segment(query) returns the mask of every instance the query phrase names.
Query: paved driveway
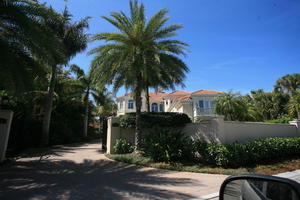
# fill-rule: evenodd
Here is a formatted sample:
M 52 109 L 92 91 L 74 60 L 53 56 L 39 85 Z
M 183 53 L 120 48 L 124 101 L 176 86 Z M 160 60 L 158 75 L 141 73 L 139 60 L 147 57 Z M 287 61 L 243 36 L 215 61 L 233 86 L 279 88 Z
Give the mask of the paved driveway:
M 117 162 L 107 159 L 100 150 L 100 143 L 90 143 L 75 147 L 66 147 L 59 149 L 53 150 L 50 157 L 43 159 L 40 163 L 38 157 L 20 159 L 15 163 L 9 166 L 2 166 L 0 169 L 0 199 L 29 199 L 33 200 L 37 199 L 41 200 L 48 199 L 130 199 L 198 199 L 202 196 L 217 192 L 226 175 L 218 175 L 171 171 L 141 167 Z

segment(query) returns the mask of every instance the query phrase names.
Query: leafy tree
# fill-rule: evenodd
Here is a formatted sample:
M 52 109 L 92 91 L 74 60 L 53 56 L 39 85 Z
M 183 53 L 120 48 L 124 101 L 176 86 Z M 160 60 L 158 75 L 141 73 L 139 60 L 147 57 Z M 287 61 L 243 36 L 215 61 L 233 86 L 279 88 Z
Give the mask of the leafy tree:
M 247 111 L 247 106 L 241 97 L 238 93 L 234 93 L 230 91 L 230 92 L 224 94 L 220 97 L 216 99 L 216 103 L 214 108 L 216 114 L 224 115 L 224 119 L 227 120 L 241 120 L 241 121 L 245 120 L 245 114 Z
M 287 106 L 288 108 L 289 113 L 292 117 L 297 116 L 298 119 L 300 119 L 300 90 L 296 90 L 298 91 L 294 91 L 292 97 L 291 97 L 289 102 Z
M 51 116 L 53 101 L 53 96 L 54 92 L 57 73 L 58 69 L 69 62 L 69 60 L 79 52 L 85 49 L 87 45 L 87 34 L 83 33 L 88 26 L 88 17 L 78 22 L 74 23 L 71 22 L 71 15 L 66 8 L 63 12 L 59 21 L 51 22 L 48 24 L 56 35 L 63 47 L 64 48 L 63 57 L 55 59 L 54 62 L 50 63 L 51 73 L 46 100 L 44 105 L 45 111 L 43 121 L 43 125 L 42 144 L 43 146 L 48 145 L 49 141 L 49 132 Z
M 75 73 L 77 76 L 77 80 L 79 81 L 80 85 L 84 91 L 83 100 L 85 107 L 84 122 L 83 137 L 87 137 L 88 122 L 89 112 L 89 97 L 91 92 L 94 88 L 93 81 L 92 83 L 91 76 L 91 71 L 89 71 L 86 75 L 85 73 L 80 67 L 74 64 L 70 66 L 71 70 L 71 71 Z
M 58 44 L 59 42 L 46 22 L 56 22 L 59 18 L 59 14 L 44 5 L 32 0 L 0 0 L 0 58 L 1 62 L 0 67 L 0 88 L 4 88 L 14 92 L 16 94 L 21 91 L 27 90 L 32 86 L 34 78 L 43 75 L 44 70 L 41 66 L 40 61 L 47 62 L 54 61 L 53 52 L 56 52 L 56 55 L 59 56 L 58 52 L 62 50 Z
M 138 150 L 140 147 L 140 142 L 141 128 L 140 124 L 141 116 L 141 93 L 147 86 L 151 86 L 155 80 L 167 80 L 173 83 L 182 83 L 185 73 L 189 70 L 185 64 L 177 55 L 184 55 L 186 44 L 177 40 L 166 39 L 177 34 L 175 32 L 183 26 L 175 24 L 164 26 L 169 18 L 165 16 L 168 10 L 163 9 L 157 13 L 147 21 L 145 17 L 144 9 L 144 5 L 140 4 L 136 1 L 130 1 L 130 16 L 126 16 L 124 12 L 112 12 L 110 17 L 102 17 L 107 21 L 117 28 L 120 32 L 108 33 L 103 33 L 97 34 L 92 37 L 92 41 L 102 40 L 110 43 L 98 47 L 90 51 L 90 54 L 96 54 L 91 66 L 95 68 L 95 79 L 106 84 L 114 84 L 114 90 L 118 89 L 122 86 L 133 91 L 136 104 L 136 118 L 135 145 Z
M 279 91 L 287 93 L 290 95 L 295 91 L 295 90 L 300 89 L 300 73 L 296 73 L 294 74 L 288 74 L 284 76 L 277 80 L 275 86 L 274 85 L 274 90 L 278 92 Z

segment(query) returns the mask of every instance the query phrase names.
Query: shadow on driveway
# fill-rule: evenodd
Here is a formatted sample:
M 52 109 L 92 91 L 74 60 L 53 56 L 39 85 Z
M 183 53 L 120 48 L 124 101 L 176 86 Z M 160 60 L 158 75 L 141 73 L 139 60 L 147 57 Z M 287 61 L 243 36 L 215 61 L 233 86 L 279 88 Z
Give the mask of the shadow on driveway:
M 183 178 L 174 178 L 155 176 L 162 171 L 153 169 L 145 170 L 141 170 L 141 167 L 130 165 L 126 165 L 112 161 L 103 159 L 99 160 L 85 160 L 79 163 L 69 160 L 60 160 L 56 159 L 48 160 L 47 159 L 40 162 L 36 160 L 26 161 L 19 161 L 9 166 L 0 168 L 0 199 L 57 199 L 184 199 L 195 198 L 195 196 L 191 196 L 184 193 L 177 192 L 160 189 L 159 186 L 164 185 L 176 186 L 193 184 L 194 180 Z M 65 151 L 72 151 L 72 147 L 66 147 Z M 57 155 L 61 154 L 56 151 Z M 58 151 L 64 151 L 63 149 Z

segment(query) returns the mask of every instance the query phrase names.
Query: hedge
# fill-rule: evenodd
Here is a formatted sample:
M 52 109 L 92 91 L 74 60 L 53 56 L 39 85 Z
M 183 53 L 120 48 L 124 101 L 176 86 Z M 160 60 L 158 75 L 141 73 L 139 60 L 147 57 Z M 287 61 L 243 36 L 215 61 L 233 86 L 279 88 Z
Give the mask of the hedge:
M 156 112 L 149 112 L 151 113 L 146 112 L 142 112 L 141 115 L 141 126 L 144 128 L 151 128 L 155 126 L 164 127 L 181 127 L 185 125 L 186 123 L 190 123 L 192 121 L 191 120 L 187 115 L 183 113 L 163 112 L 160 113 Z M 127 114 L 120 116 L 120 120 L 119 122 L 120 127 L 125 128 L 134 128 L 135 126 L 135 113 L 127 113 Z
M 261 163 L 279 158 L 294 157 L 300 156 L 300 138 L 267 138 L 253 141 L 249 141 L 243 144 L 237 143 L 226 145 L 221 144 L 217 143 L 207 143 L 199 140 L 194 142 L 195 151 L 198 155 L 198 159 L 215 166 L 230 167 L 234 167 L 249 166 Z

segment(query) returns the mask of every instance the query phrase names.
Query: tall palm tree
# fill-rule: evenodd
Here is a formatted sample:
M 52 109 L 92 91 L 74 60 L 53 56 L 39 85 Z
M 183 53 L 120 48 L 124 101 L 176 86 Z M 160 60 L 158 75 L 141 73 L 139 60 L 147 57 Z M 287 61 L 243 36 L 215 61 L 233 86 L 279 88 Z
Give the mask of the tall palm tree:
M 295 90 L 300 89 L 300 73 L 297 73 L 293 74 L 288 74 L 284 76 L 277 80 L 275 85 L 274 88 L 275 91 L 279 91 L 287 93 L 290 95 L 295 91 Z
M 122 12 L 112 12 L 110 17 L 102 17 L 107 21 L 117 28 L 120 32 L 110 33 L 103 33 L 97 34 L 92 37 L 92 41 L 103 40 L 109 43 L 102 45 L 90 51 L 90 54 L 96 54 L 91 65 L 95 68 L 95 79 L 106 84 L 114 84 L 114 90 L 118 89 L 122 86 L 133 91 L 136 105 L 136 115 L 135 142 L 136 148 L 139 149 L 140 145 L 141 125 L 140 121 L 141 107 L 141 93 L 152 80 L 162 80 L 166 77 L 175 82 L 181 83 L 188 69 L 184 62 L 177 56 L 184 55 L 186 44 L 180 41 L 168 38 L 176 35 L 176 31 L 183 26 L 175 24 L 164 26 L 169 18 L 165 16 L 168 11 L 165 9 L 161 10 L 153 16 L 147 21 L 145 17 L 144 9 L 144 5 L 140 4 L 136 1 L 130 1 L 130 17 Z M 171 75 L 177 75 L 172 78 Z
M 77 75 L 77 79 L 80 83 L 80 85 L 82 88 L 84 92 L 83 98 L 83 102 L 85 106 L 84 123 L 83 133 L 83 137 L 86 138 L 87 136 L 88 127 L 89 105 L 89 97 L 92 90 L 94 89 L 92 80 L 91 79 L 91 71 L 89 71 L 86 75 L 85 73 L 80 67 L 74 64 L 70 66 L 71 71 L 75 73 Z
M 12 91 L 18 92 L 28 88 L 36 75 L 40 75 L 43 71 L 40 64 L 37 60 L 42 60 L 45 62 L 50 62 L 53 58 L 51 53 L 61 51 L 59 42 L 51 30 L 49 26 L 47 26 L 46 21 L 51 21 L 56 22 L 59 18 L 59 14 L 44 5 L 32 0 L 0 0 L 0 69 L 0 86 Z
M 83 33 L 88 26 L 88 17 L 78 22 L 72 23 L 71 20 L 71 16 L 67 9 L 65 9 L 62 14 L 60 20 L 53 22 L 54 21 L 49 22 L 49 25 L 54 32 L 56 33 L 56 37 L 59 39 L 62 44 L 64 50 L 62 58 L 55 58 L 54 62 L 50 63 L 51 67 L 51 73 L 46 100 L 44 108 L 44 114 L 42 132 L 43 132 L 42 137 L 42 146 L 48 145 L 49 141 L 49 132 L 51 116 L 53 101 L 53 97 L 55 86 L 56 77 L 58 68 L 59 68 L 67 64 L 71 58 L 77 54 L 77 53 L 82 51 L 86 48 L 87 44 L 87 34 Z

